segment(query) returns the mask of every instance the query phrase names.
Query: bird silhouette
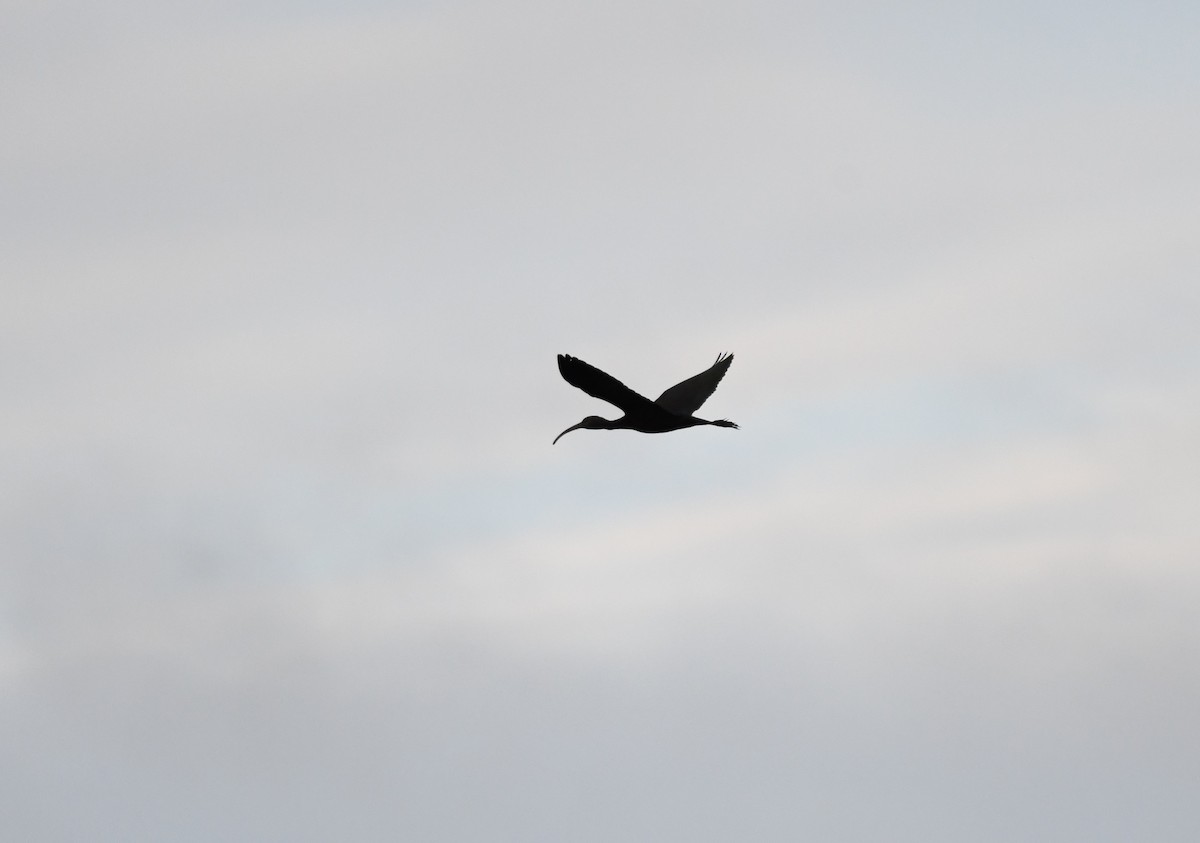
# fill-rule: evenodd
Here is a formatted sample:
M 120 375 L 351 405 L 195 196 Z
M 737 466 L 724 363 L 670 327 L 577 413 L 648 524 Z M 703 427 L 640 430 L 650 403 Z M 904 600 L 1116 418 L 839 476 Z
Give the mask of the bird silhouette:
M 736 429 L 739 425 L 727 420 L 707 421 L 693 415 L 712 394 L 728 370 L 733 358 L 732 354 L 720 355 L 710 368 L 669 388 L 655 401 L 651 401 L 631 389 L 610 375 L 577 358 L 561 354 L 557 357 L 560 374 L 567 382 L 592 396 L 613 404 L 625 414 L 614 421 L 591 415 L 559 434 L 552 444 L 567 433 L 580 428 L 595 430 L 629 429 L 645 433 L 662 433 L 699 425 L 712 425 Z

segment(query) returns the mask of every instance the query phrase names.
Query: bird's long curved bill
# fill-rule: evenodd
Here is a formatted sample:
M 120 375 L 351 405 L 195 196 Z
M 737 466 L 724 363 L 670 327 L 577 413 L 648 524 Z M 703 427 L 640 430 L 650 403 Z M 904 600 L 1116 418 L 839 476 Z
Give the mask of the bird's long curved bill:
M 583 423 L 581 422 L 572 426 L 565 430 L 561 433 L 553 440 L 552 444 L 556 444 L 559 439 L 563 436 L 572 431 L 583 427 Z

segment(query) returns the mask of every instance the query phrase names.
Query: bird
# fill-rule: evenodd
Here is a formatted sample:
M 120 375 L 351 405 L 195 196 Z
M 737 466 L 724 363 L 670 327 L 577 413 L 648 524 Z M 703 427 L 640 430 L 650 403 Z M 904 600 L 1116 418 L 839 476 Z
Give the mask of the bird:
M 610 420 L 591 415 L 561 433 L 553 440 L 553 445 L 567 433 L 580 428 L 594 430 L 628 429 L 644 433 L 662 433 L 700 425 L 710 425 L 738 429 L 738 425 L 725 419 L 710 421 L 698 418 L 693 415 L 713 393 L 732 363 L 733 354 L 720 354 L 714 364 L 706 370 L 669 388 L 656 401 L 650 401 L 610 375 L 578 358 L 563 354 L 557 356 L 559 370 L 564 380 L 588 394 L 612 404 L 625 413 L 621 418 Z

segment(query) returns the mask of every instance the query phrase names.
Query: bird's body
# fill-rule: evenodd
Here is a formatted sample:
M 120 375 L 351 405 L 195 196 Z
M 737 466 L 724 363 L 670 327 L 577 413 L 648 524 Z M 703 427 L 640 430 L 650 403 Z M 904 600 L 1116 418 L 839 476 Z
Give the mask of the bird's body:
M 662 433 L 700 425 L 708 425 L 737 428 L 735 423 L 725 420 L 707 421 L 693 415 L 714 391 L 732 362 L 732 355 L 721 355 L 710 368 L 668 389 L 655 401 L 651 401 L 623 384 L 615 378 L 583 361 L 568 355 L 558 355 L 558 365 L 561 375 L 567 382 L 592 396 L 608 402 L 622 410 L 625 414 L 614 421 L 591 415 L 558 435 L 553 442 L 574 429 L 628 429 L 646 433 Z

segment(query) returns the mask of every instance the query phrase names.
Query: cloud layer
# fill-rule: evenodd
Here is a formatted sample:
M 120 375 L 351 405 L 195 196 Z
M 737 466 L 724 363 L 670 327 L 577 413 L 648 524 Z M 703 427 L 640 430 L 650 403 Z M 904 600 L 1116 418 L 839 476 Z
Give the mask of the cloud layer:
M 463 840 L 1194 840 L 1196 834 L 1199 550 L 1196 232 L 1200 222 L 1195 12 L 1181 5 L 1095 10 L 1060 2 L 982 10 L 779 4 L 179 4 L 8 3 L 0 36 L 7 131 L 0 140 L 0 377 L 0 814 L 20 840 Z M 575 353 L 651 395 L 704 367 L 719 350 L 738 357 L 706 409 L 743 427 L 655 436 L 584 431 L 550 447 L 555 432 L 602 407 L 557 378 L 554 354 Z

